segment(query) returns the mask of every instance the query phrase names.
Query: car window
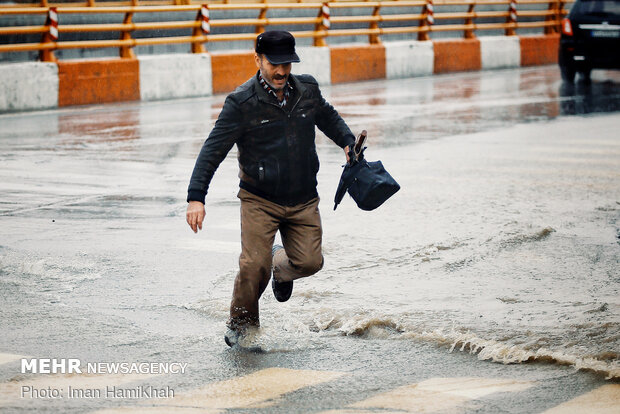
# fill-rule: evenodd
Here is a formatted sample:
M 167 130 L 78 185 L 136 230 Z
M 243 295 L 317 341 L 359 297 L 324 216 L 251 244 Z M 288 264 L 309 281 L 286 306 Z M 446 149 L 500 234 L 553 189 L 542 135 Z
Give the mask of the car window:
M 578 11 L 580 14 L 595 15 L 620 15 L 620 1 L 614 0 L 583 0 L 578 2 Z

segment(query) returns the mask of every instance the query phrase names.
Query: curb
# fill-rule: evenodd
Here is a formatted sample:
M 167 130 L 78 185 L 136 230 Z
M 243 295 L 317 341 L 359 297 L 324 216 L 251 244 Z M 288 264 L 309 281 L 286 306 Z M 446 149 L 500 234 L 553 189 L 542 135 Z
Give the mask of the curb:
M 133 59 L 107 59 L 73 61 L 13 63 L 0 66 L 0 112 L 47 109 L 67 106 L 141 100 L 145 101 L 204 96 L 229 92 L 252 76 L 256 70 L 252 51 L 176 55 L 149 55 Z M 378 45 L 340 45 L 332 47 L 317 47 L 297 48 L 302 62 L 293 66 L 293 73 L 311 73 L 322 85 L 378 79 L 394 79 L 464 71 L 509 68 L 557 63 L 559 34 L 526 36 L 493 36 L 470 39 L 447 39 L 428 41 L 406 41 L 388 42 Z

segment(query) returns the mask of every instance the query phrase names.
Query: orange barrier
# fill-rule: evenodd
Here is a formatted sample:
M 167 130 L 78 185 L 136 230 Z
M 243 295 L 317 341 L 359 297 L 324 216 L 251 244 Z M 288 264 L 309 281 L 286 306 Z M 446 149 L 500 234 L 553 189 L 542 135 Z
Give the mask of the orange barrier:
M 0 82 L 5 95 L 19 97 L 20 105 L 6 104 L 0 111 L 46 109 L 51 107 L 136 100 L 170 99 L 182 97 L 207 96 L 213 93 L 226 93 L 232 91 L 256 73 L 252 50 L 232 53 L 217 53 L 201 55 L 182 55 L 183 64 L 175 65 L 179 58 L 172 55 L 153 56 L 137 59 L 62 61 L 52 64 L 46 63 L 6 64 L 23 74 L 14 83 Z M 541 36 L 483 38 L 479 39 L 440 40 L 429 42 L 390 42 L 383 45 L 357 45 L 299 50 L 302 60 L 295 73 L 310 73 L 316 76 L 322 84 L 417 76 L 427 76 L 437 73 L 548 64 L 556 62 L 559 35 Z M 33 85 L 32 79 L 41 79 L 46 86 L 40 95 L 25 92 Z M 321 64 L 329 59 L 331 65 Z
M 70 62 L 58 62 L 59 89 L 58 106 L 64 106 L 126 101 L 140 100 L 139 62 L 135 59 L 116 59 L 112 60 L 101 60 Z
M 482 65 L 481 62 L 481 56 L 480 41 L 476 39 L 461 39 L 459 40 L 441 40 L 433 41 L 434 55 L 434 73 L 438 74 L 441 73 L 461 71 L 467 71 L 480 70 Z
M 546 35 L 544 36 L 526 36 L 520 37 L 521 53 L 521 66 L 528 66 L 550 64 L 555 64 L 558 60 L 559 41 L 560 35 Z
M 232 91 L 256 73 L 257 69 L 255 65 L 254 56 L 254 52 L 238 52 L 236 53 L 221 53 L 223 54 L 214 53 L 211 55 L 212 69 L 212 77 L 213 93 L 223 93 Z
M 386 78 L 386 57 L 385 48 L 381 45 L 354 46 L 338 46 L 330 49 L 331 65 L 331 83 L 337 83 L 350 82 L 374 79 Z

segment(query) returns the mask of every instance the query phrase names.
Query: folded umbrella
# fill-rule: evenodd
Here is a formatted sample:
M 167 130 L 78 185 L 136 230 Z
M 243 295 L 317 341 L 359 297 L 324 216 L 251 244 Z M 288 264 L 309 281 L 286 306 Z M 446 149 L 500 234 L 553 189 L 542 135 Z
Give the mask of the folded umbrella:
M 359 136 L 353 149 L 350 153 L 350 161 L 344 167 L 336 193 L 334 201 L 335 202 L 334 211 L 342 200 L 346 192 L 348 192 L 360 209 L 368 211 L 376 209 L 400 189 L 399 185 L 385 169 L 381 161 L 367 162 L 364 157 L 364 152 L 367 147 L 363 147 L 367 134 L 365 130 Z

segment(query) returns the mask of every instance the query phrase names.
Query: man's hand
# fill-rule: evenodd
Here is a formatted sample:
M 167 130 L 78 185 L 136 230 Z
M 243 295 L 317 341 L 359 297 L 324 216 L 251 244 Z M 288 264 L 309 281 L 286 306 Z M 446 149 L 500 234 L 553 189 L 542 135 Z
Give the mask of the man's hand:
M 194 233 L 198 233 L 198 229 L 202 230 L 202 224 L 205 217 L 205 208 L 203 203 L 199 201 L 190 201 L 187 208 L 186 217 L 187 222 L 194 232 Z
M 348 165 L 350 162 L 349 151 L 350 149 L 348 145 L 344 147 L 345 157 L 346 155 L 346 161 Z

